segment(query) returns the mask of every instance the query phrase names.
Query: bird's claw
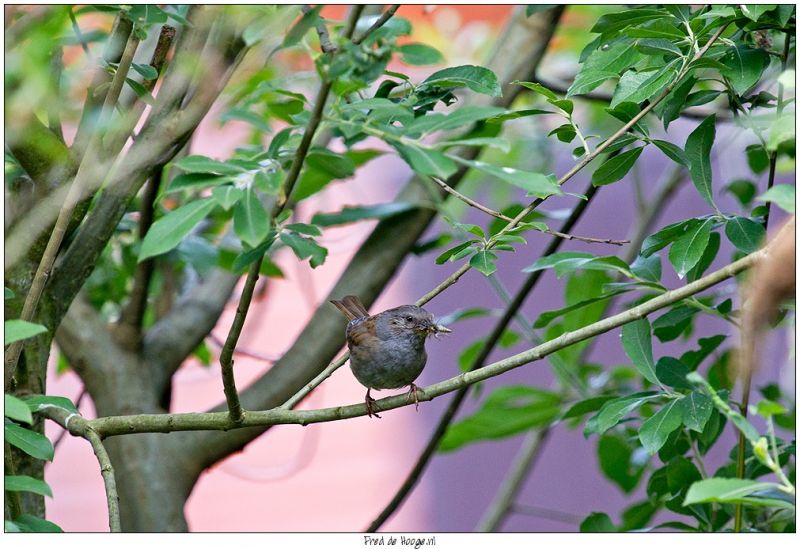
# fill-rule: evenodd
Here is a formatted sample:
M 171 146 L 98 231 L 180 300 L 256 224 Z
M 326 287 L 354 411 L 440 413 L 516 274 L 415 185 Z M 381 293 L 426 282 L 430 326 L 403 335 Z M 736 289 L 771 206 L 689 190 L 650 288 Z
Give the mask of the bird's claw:
M 418 387 L 412 383 L 410 386 L 408 394 L 410 398 L 415 402 L 415 408 L 418 412 L 419 404 L 418 392 L 424 392 Z
M 375 417 L 380 419 L 381 417 L 377 412 L 376 407 L 377 409 L 376 400 L 371 397 L 368 390 L 365 400 L 367 411 L 368 417 Z

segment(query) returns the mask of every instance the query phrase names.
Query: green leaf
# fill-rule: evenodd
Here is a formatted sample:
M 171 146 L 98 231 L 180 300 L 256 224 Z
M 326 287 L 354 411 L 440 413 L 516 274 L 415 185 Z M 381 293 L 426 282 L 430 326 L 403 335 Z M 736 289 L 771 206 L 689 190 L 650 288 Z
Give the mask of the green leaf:
M 757 199 L 766 202 L 772 202 L 789 213 L 794 214 L 795 212 L 795 189 L 794 185 L 780 184 L 772 187 L 757 197 Z
M 131 78 L 125 78 L 125 81 L 138 97 L 142 99 L 145 103 L 149 105 L 153 105 L 155 101 L 153 97 L 149 91 L 142 84 Z
M 662 274 L 661 258 L 657 255 L 652 255 L 649 257 L 638 256 L 630 266 L 630 269 L 633 275 L 639 279 L 651 282 L 660 282 Z
M 148 258 L 165 253 L 176 247 L 191 230 L 217 206 L 213 198 L 204 198 L 199 200 L 194 200 L 168 213 L 163 217 L 155 222 L 148 231 L 142 243 L 138 261 L 140 262 Z
M 681 80 L 666 97 L 662 103 L 655 108 L 661 117 L 665 130 L 667 130 L 671 122 L 679 118 L 680 114 L 687 106 L 687 100 L 691 91 L 698 80 L 690 73 Z M 664 152 L 669 155 L 666 149 Z M 681 157 L 683 155 L 681 150 Z
M 223 186 L 212 189 L 212 196 L 217 203 L 224 209 L 227 211 L 237 203 L 244 195 L 243 191 L 233 185 L 223 185 Z
M 698 391 L 693 391 L 681 400 L 683 407 L 683 422 L 685 426 L 691 430 L 702 433 L 710 417 L 714 407 L 710 397 L 703 393 Z
M 639 439 L 643 446 L 651 455 L 656 453 L 664 444 L 671 433 L 681 425 L 683 414 L 683 406 L 679 403 L 684 399 L 673 399 L 666 403 L 659 411 L 642 423 L 639 432 Z
M 670 249 L 668 256 L 670 261 L 679 277 L 683 279 L 686 275 L 700 260 L 709 242 L 713 219 L 709 219 L 692 229 L 690 229 L 682 236 L 675 241 Z
M 658 384 L 659 382 L 656 372 L 656 366 L 653 357 L 652 349 L 651 330 L 650 323 L 646 318 L 642 318 L 623 326 L 621 335 L 623 348 L 626 354 L 631 360 L 634 366 L 640 374 L 652 383 Z
M 8 345 L 14 342 L 30 338 L 43 333 L 47 332 L 47 328 L 42 325 L 18 319 L 4 320 L 4 345 Z
M 558 100 L 558 96 L 553 92 L 541 84 L 534 82 L 528 82 L 516 80 L 510 83 L 513 85 L 518 85 L 522 86 L 543 96 L 548 100 Z
M 438 151 L 413 145 L 397 143 L 392 143 L 395 148 L 401 156 L 415 172 L 424 175 L 435 176 L 445 180 L 457 170 L 456 162 L 446 155 Z
M 662 393 L 651 392 L 642 392 L 610 400 L 604 404 L 602 406 L 596 415 L 588 420 L 584 433 L 585 436 L 594 433 L 602 434 L 616 425 L 627 415 L 635 410 L 649 400 L 656 398 L 661 397 Z
M 15 296 L 14 292 L 10 289 L 6 287 L 4 287 L 4 300 L 7 299 L 11 299 L 15 297 Z
M 655 233 L 646 237 L 642 245 L 641 254 L 642 257 L 648 257 L 678 239 L 689 231 L 697 227 L 701 222 L 699 219 L 691 218 L 664 227 Z
M 643 53 L 650 55 L 666 55 L 670 57 L 680 56 L 684 55 L 679 48 L 672 43 L 669 39 L 661 38 L 645 38 L 637 41 L 637 49 Z
M 578 402 L 572 405 L 561 417 L 561 419 L 569 419 L 575 417 L 579 417 L 591 412 L 597 411 L 607 402 L 616 398 L 612 395 L 607 395 L 603 396 L 593 397 Z
M 458 146 L 475 147 L 490 147 L 495 148 L 504 153 L 510 152 L 511 148 L 511 142 L 504 138 L 494 137 L 476 137 L 478 138 L 457 139 L 438 142 L 435 145 L 436 147 L 447 148 Z
M 762 482 L 747 479 L 729 478 L 711 478 L 696 482 L 690 487 L 683 502 L 684 506 L 693 504 L 714 502 L 723 503 L 742 503 L 745 497 L 760 491 L 764 491 L 777 487 L 776 483 Z
M 717 209 L 713 199 L 712 182 L 712 169 L 710 155 L 715 136 L 715 114 L 712 114 L 700 123 L 696 129 L 688 136 L 685 147 L 685 152 L 689 162 L 689 169 L 692 180 L 699 193 L 713 208 Z
M 507 113 L 506 109 L 495 107 L 466 106 L 456 110 L 448 114 L 436 113 L 418 117 L 405 128 L 408 134 L 419 134 L 424 135 L 438 131 L 455 129 L 478 121 L 493 118 Z
M 68 412 L 77 414 L 78 410 L 70 399 L 62 396 L 46 395 L 28 395 L 23 398 L 23 401 L 31 412 L 36 412 L 46 407 L 55 407 L 60 408 Z
M 744 45 L 739 45 L 735 48 L 729 49 L 725 55 L 720 58 L 720 62 L 726 66 L 728 70 L 722 71 L 723 75 L 729 80 L 735 92 L 741 96 L 758 82 L 767 66 L 769 65 L 770 58 L 767 52 L 761 49 L 754 49 Z
M 6 475 L 4 478 L 4 490 L 17 492 L 21 491 L 35 493 L 44 496 L 48 496 L 52 498 L 52 491 L 48 484 L 42 480 L 25 475 Z
M 592 185 L 597 186 L 606 185 L 620 180 L 625 176 L 635 163 L 642 151 L 644 147 L 638 147 L 609 158 L 595 170 L 592 176 Z
M 384 219 L 405 212 L 415 209 L 420 206 L 407 202 L 391 202 L 371 206 L 345 207 L 340 212 L 324 213 L 318 213 L 313 216 L 311 222 L 316 225 L 324 227 L 347 224 L 367 219 Z
M 56 524 L 47 520 L 28 514 L 23 514 L 16 517 L 13 522 L 17 525 L 22 532 L 57 533 L 63 533 L 63 530 Z
M 672 82 L 677 73 L 678 59 L 671 61 L 661 68 L 653 71 L 641 72 L 636 72 L 629 70 L 623 74 L 618 83 L 611 101 L 610 107 L 613 108 L 624 102 L 630 102 L 638 104 L 651 98 Z
M 548 311 L 541 313 L 535 322 L 533 326 L 535 329 L 542 328 L 546 326 L 555 319 L 565 314 L 599 302 L 605 301 L 628 290 L 616 290 L 618 291 L 609 292 L 595 297 L 580 301 L 560 309 Z
M 147 80 L 154 80 L 158 78 L 158 73 L 155 68 L 150 65 L 143 64 L 137 63 L 132 63 L 130 68 L 132 68 L 141 75 Z
M 669 311 L 654 321 L 652 326 L 654 333 L 659 340 L 663 342 L 671 341 L 678 338 L 685 329 L 690 324 L 691 318 L 698 312 L 697 308 L 685 306 L 678 306 Z
M 255 247 L 265 239 L 269 232 L 270 226 L 268 216 L 256 193 L 251 187 L 245 191 L 243 199 L 238 202 L 235 207 L 233 216 L 235 233 L 240 238 L 242 242 L 251 247 Z
M 337 177 L 336 173 L 343 173 L 348 166 L 345 162 L 335 160 L 328 155 L 324 158 L 312 159 L 312 164 L 317 169 L 304 169 L 296 186 L 293 193 L 293 199 L 299 201 L 317 193 Z M 352 150 L 342 155 L 353 164 L 353 172 L 357 168 L 385 152 L 368 149 L 366 150 Z M 325 155 L 318 150 L 320 157 Z
M 235 176 L 246 171 L 246 170 L 236 165 L 219 161 L 200 155 L 189 155 L 173 163 L 174 166 L 188 173 L 197 173 L 221 175 Z
M 617 532 L 617 528 L 616 528 L 607 514 L 599 512 L 593 512 L 582 521 L 579 527 L 579 531 L 582 533 L 600 533 Z
M 626 437 L 613 432 L 602 435 L 598 441 L 598 459 L 601 470 L 606 477 L 617 485 L 624 493 L 629 494 L 635 489 L 647 465 L 646 461 L 635 462 L 633 458 L 635 449 Z
M 497 97 L 501 96 L 501 89 L 496 75 L 490 70 L 483 67 L 471 65 L 451 67 L 435 72 L 417 86 L 417 93 L 435 88 L 443 88 L 448 89 L 453 88 L 466 87 L 477 93 Z
M 655 19 L 670 17 L 667 13 L 659 9 L 629 9 L 616 13 L 606 14 L 600 17 L 591 30 L 592 33 L 609 34 L 623 29 L 627 27 L 649 22 Z
M 531 172 L 508 167 L 500 167 L 491 165 L 481 161 L 473 161 L 461 160 L 461 162 L 470 166 L 486 174 L 523 189 L 527 191 L 530 195 L 545 198 L 552 195 L 559 195 L 563 194 L 556 180 L 554 175 L 546 175 L 539 173 Z
M 299 223 L 294 223 L 283 226 L 287 230 L 297 232 L 303 234 L 314 237 L 315 236 L 321 236 L 322 234 L 321 230 L 317 226 L 313 224 Z
M 684 166 L 689 167 L 689 162 L 688 158 L 682 149 L 670 142 L 659 140 L 652 140 L 652 143 L 658 147 L 665 155 L 677 163 Z
M 555 268 L 559 277 L 567 272 L 571 272 L 576 269 L 570 266 L 568 269 L 560 269 L 561 266 L 571 264 L 575 260 L 591 260 L 597 257 L 593 254 L 586 252 L 558 252 L 540 258 L 531 265 L 523 269 L 523 272 L 533 272 L 549 268 Z
M 29 424 L 32 424 L 33 420 L 31 412 L 25 403 L 21 400 L 9 394 L 4 394 L 4 416 L 13 420 Z
M 319 170 L 329 175 L 335 179 L 350 177 L 355 174 L 355 164 L 351 159 L 344 155 L 339 154 L 323 149 L 313 149 L 306 157 L 306 166 L 311 169 Z
M 582 70 L 576 77 L 572 85 L 568 88 L 566 96 L 569 97 L 585 94 L 590 92 L 609 79 L 617 76 L 617 72 L 603 71 L 588 71 Z
M 694 370 L 707 357 L 716 349 L 717 349 L 726 338 L 724 335 L 717 335 L 709 338 L 700 338 L 698 342 L 700 346 L 699 350 L 688 351 L 682 354 L 680 358 L 681 362 L 688 366 L 690 370 Z
M 737 179 L 727 185 L 724 190 L 735 196 L 739 202 L 741 206 L 746 207 L 750 204 L 755 197 L 757 190 L 755 184 L 751 181 L 743 179 Z
M 656 365 L 656 373 L 660 381 L 664 384 L 677 389 L 691 389 L 691 386 L 685 378 L 689 371 L 688 367 L 673 357 L 666 356 L 660 358 Z
M 412 43 L 399 46 L 398 51 L 403 62 L 409 65 L 429 65 L 443 63 L 444 59 L 443 55 L 436 49 L 428 45 L 417 43 Z
M 226 175 L 220 175 L 205 173 L 184 173 L 178 175 L 171 180 L 165 192 L 167 194 L 181 190 L 189 189 L 213 187 L 227 183 L 232 181 L 232 176 Z
M 292 249 L 297 257 L 301 260 L 309 258 L 311 267 L 314 268 L 324 263 L 327 255 L 327 249 L 320 246 L 313 240 L 308 238 L 303 237 L 295 233 L 281 232 L 280 237 L 281 241 Z
M 557 417 L 562 399 L 558 394 L 528 386 L 517 385 L 498 388 L 491 393 L 475 413 L 451 425 L 445 434 L 439 446 L 439 451 L 446 452 L 455 450 L 465 445 L 481 441 L 507 437 L 527 430 L 534 427 L 547 425 Z
M 290 47 L 300 42 L 307 32 L 320 20 L 319 13 L 323 6 L 319 5 L 303 14 L 297 22 L 289 29 L 282 42 L 281 47 L 284 48 Z
M 702 256 L 698 262 L 687 274 L 687 282 L 693 282 L 701 278 L 703 274 L 711 265 L 716 257 L 720 247 L 720 243 L 721 239 L 719 234 L 715 232 L 712 232 L 709 239 L 709 242 Z
M 488 276 L 496 271 L 496 265 L 497 255 L 487 250 L 481 250 L 473 255 L 470 259 L 469 265 L 487 276 Z
M 33 457 L 41 460 L 52 461 L 54 453 L 53 445 L 48 438 L 41 434 L 12 423 L 6 423 L 4 426 L 4 433 L 5 441 Z
M 750 253 L 758 249 L 766 236 L 766 232 L 762 224 L 756 222 L 748 218 L 736 216 L 726 221 L 725 229 L 725 233 L 730 242 L 739 250 L 745 253 Z

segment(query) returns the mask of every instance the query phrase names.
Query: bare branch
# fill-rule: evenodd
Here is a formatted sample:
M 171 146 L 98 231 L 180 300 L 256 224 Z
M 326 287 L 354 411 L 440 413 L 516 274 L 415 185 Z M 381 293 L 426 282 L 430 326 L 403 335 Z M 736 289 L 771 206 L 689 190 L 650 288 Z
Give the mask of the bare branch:
M 436 177 L 431 177 L 434 181 L 448 193 L 469 205 L 493 217 L 509 222 L 513 221 L 511 218 L 499 212 L 482 205 L 450 187 L 442 180 Z M 590 237 L 586 237 L 569 234 L 559 231 L 555 231 L 548 229 L 540 231 L 547 234 L 568 240 L 576 240 L 591 243 L 601 243 L 621 246 L 630 242 L 627 240 L 623 240 L 603 239 Z
M 333 53 L 337 51 L 337 47 L 331 42 L 328 30 L 324 22 L 319 22 L 315 28 L 320 41 L 320 45 L 322 53 Z M 310 6 L 304 5 L 301 9 L 304 14 L 308 14 L 311 10 Z
M 427 387 L 418 394 L 419 401 L 429 401 L 436 397 L 496 376 L 529 363 L 538 361 L 553 353 L 579 342 L 592 338 L 639 319 L 703 291 L 751 267 L 769 254 L 770 249 L 766 248 L 752 253 L 743 258 L 680 288 L 668 291 L 639 305 L 576 330 L 565 333 L 556 338 L 517 354 L 470 372 L 466 372 L 454 377 Z M 166 414 L 143 414 L 123 416 L 110 416 L 84 421 L 102 437 L 136 433 L 157 432 L 163 433 L 192 430 L 227 430 L 251 427 L 262 427 L 280 424 L 308 424 L 341 420 L 367 415 L 365 403 L 312 410 L 285 410 L 278 408 L 262 411 L 249 411 L 240 422 L 234 422 L 226 412 Z M 405 394 L 383 398 L 376 401 L 382 412 L 414 404 L 414 400 Z

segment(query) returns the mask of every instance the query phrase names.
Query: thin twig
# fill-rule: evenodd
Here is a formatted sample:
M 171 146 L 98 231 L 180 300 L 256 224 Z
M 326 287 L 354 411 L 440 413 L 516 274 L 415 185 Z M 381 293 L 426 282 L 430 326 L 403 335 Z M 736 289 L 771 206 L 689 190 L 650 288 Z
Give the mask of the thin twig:
M 511 507 L 511 511 L 521 514 L 530 515 L 568 524 L 578 525 L 583 521 L 583 517 L 570 513 L 538 506 L 514 503 Z
M 495 532 L 502 524 L 514 502 L 536 460 L 540 456 L 545 442 L 549 436 L 552 426 L 548 425 L 543 428 L 533 430 L 527 433 L 507 476 L 505 477 L 497 494 L 476 528 L 480 532 Z
M 79 26 L 75 15 L 72 6 L 69 6 L 68 13 L 74 33 L 82 48 L 87 56 L 91 57 L 91 53 Z
M 105 488 L 108 512 L 110 532 L 121 532 L 119 501 L 113 465 L 98 433 L 92 426 L 90 422 L 84 419 L 80 414 L 72 413 L 65 409 L 54 405 L 41 405 L 37 411 L 42 416 L 52 420 L 61 426 L 72 435 L 85 439 L 90 443 L 98 461 Z
M 392 5 L 359 37 L 354 37 L 351 42 L 356 45 L 361 43 L 372 33 L 384 25 L 395 13 L 399 9 L 400 5 Z
M 239 355 L 244 356 L 269 363 L 274 363 L 280 358 L 275 356 L 270 356 L 247 349 L 237 347 L 234 351 L 234 355 Z M 208 333 L 208 338 L 213 344 L 220 348 L 225 344 L 219 337 L 212 333 Z
M 542 344 L 470 372 L 466 372 L 429 386 L 419 391 L 419 401 L 429 401 L 437 397 L 494 377 L 527 364 L 538 361 L 569 346 L 592 338 L 644 317 L 712 287 L 750 268 L 769 254 L 771 249 L 767 248 L 751 253 L 743 258 L 680 288 L 668 291 L 639 305 L 565 334 Z M 308 424 L 335 421 L 365 416 L 368 412 L 364 402 L 356 404 L 309 410 L 285 410 L 278 408 L 261 411 L 249 411 L 240 423 L 233 422 L 227 412 L 158 414 L 140 414 L 120 416 L 110 416 L 89 420 L 74 416 L 73 421 L 78 425 L 85 423 L 103 438 L 117 435 L 154 432 L 163 433 L 194 430 L 227 430 L 251 427 L 262 427 L 281 424 Z M 376 401 L 381 410 L 386 411 L 415 404 L 404 394 L 382 398 Z
M 221 351 L 219 360 L 221 368 L 224 391 L 231 420 L 235 423 L 242 423 L 244 416 L 235 383 L 233 368 L 233 355 L 244 324 L 255 287 L 259 277 L 259 273 L 263 258 L 263 254 L 250 266 L 233 323 Z M 276 202 L 270 214 L 270 225 L 286 206 L 298 179 L 314 135 L 319 127 L 332 84 L 329 79 L 324 79 L 314 103 L 314 108 L 285 180 L 282 195 Z M 344 35 L 347 39 L 351 39 L 363 6 L 353 6 Z
M 333 53 L 337 51 L 337 48 L 331 41 L 327 27 L 322 21 L 316 24 L 315 28 L 319 38 L 320 43 L 320 47 L 323 53 Z M 310 6 L 304 5 L 301 9 L 304 15 L 308 13 L 313 9 Z
M 25 300 L 20 318 L 26 321 L 32 321 L 35 315 L 39 300 L 46 284 L 70 221 L 72 212 L 82 195 L 86 170 L 91 161 L 83 161 L 71 185 L 65 202 L 60 210 L 55 224 Z M 112 112 L 133 59 L 139 41 L 133 33 L 129 39 L 104 103 L 101 117 L 103 122 L 93 136 L 89 148 L 90 152 L 86 158 L 93 158 L 92 152 L 100 145 L 101 131 Z M 25 341 L 17 341 L 8 348 L 5 355 L 5 374 L 7 382 L 14 372 Z

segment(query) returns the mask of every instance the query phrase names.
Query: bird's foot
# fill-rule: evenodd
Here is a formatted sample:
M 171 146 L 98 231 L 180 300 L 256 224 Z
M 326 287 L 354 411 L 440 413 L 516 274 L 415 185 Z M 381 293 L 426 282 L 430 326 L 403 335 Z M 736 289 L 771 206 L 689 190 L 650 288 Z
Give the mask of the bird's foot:
M 377 410 L 376 400 L 370 396 L 370 390 L 368 389 L 365 399 L 366 406 L 368 415 L 368 417 L 375 417 L 380 419 L 382 417 L 378 415 Z
M 418 412 L 419 403 L 418 392 L 425 392 L 413 383 L 409 385 L 410 387 L 408 392 L 409 398 L 413 399 L 415 404 L 415 408 Z

